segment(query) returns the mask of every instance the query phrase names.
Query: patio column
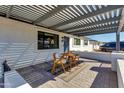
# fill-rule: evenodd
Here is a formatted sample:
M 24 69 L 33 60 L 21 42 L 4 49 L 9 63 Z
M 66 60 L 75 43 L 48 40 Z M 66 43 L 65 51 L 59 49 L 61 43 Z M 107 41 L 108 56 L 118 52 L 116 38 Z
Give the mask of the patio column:
M 120 51 L 120 33 L 123 29 L 124 23 L 124 9 L 122 9 L 122 14 L 121 15 L 119 24 L 118 29 L 116 33 L 116 50 L 119 51 Z
M 116 51 L 120 51 L 120 31 L 117 31 L 116 34 Z

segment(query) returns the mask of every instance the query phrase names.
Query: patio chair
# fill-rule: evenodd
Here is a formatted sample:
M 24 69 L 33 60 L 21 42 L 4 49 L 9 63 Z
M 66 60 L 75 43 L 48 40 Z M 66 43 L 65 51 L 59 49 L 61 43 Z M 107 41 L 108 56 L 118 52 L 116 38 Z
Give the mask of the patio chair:
M 72 65 L 76 66 L 77 64 L 78 66 L 79 56 L 74 54 L 72 55 L 74 56 L 70 57 L 69 61 L 70 59 L 70 65 L 72 68 Z
M 53 59 L 53 64 L 52 68 L 51 73 L 54 73 L 57 66 L 60 65 L 62 68 L 65 73 L 65 69 L 63 61 L 64 60 L 64 56 L 59 57 L 61 58 L 56 58 L 56 53 L 53 53 L 52 57 Z

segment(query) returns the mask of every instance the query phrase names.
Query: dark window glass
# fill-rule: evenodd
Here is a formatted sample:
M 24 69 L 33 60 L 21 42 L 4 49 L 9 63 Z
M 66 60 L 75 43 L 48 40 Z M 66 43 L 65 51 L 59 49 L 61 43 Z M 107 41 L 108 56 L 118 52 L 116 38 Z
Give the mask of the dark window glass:
M 115 43 L 111 43 L 110 46 L 111 47 L 116 47 L 116 44 Z
M 59 36 L 58 35 L 49 33 L 38 31 L 38 49 L 54 49 L 59 48 Z
M 121 48 L 124 48 L 124 43 L 122 43 L 120 44 Z
M 106 47 L 110 47 L 110 43 L 106 43 L 105 46 Z
M 88 40 L 84 40 L 84 45 L 88 45 Z
M 74 38 L 74 45 L 80 45 L 80 39 Z
M 106 42 L 105 47 L 116 47 L 116 43 L 107 43 Z

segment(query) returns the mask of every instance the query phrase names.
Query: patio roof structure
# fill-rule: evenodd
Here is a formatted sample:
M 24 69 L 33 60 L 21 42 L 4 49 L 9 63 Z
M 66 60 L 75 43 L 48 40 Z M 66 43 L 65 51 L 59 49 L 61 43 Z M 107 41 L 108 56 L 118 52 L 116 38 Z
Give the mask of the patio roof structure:
M 98 34 L 116 32 L 118 29 L 124 7 L 123 5 L 83 5 L 44 5 L 46 6 L 40 5 L 6 5 L 8 6 L 3 5 L 1 6 L 0 7 L 0 15 L 9 18 L 16 19 L 22 21 L 28 22 L 28 23 L 36 25 L 41 26 L 58 31 L 59 31 L 75 35 L 80 36 L 84 36 Z M 120 29 L 123 31 L 124 28 Z

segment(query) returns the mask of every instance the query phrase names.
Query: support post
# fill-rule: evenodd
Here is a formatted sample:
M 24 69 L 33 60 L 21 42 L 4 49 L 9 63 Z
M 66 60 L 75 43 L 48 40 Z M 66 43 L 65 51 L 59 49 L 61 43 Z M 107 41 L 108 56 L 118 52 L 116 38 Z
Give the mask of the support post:
M 124 9 L 122 9 L 122 12 L 120 20 L 118 29 L 116 33 L 116 50 L 119 51 L 120 51 L 120 33 L 123 29 L 124 23 Z
M 117 31 L 116 34 L 116 51 L 120 51 L 120 31 Z

